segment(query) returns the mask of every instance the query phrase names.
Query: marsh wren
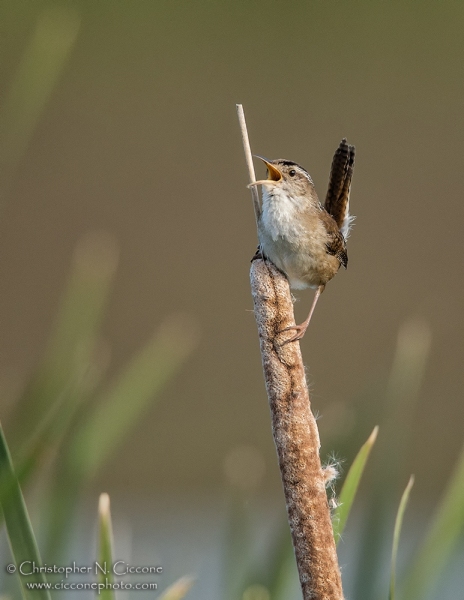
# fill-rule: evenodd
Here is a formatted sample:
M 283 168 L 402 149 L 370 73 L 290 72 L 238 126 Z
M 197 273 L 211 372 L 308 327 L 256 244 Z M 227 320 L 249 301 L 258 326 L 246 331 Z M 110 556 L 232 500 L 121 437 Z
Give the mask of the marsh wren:
M 303 289 L 309 287 L 317 289 L 308 317 L 301 325 L 288 327 L 282 331 L 296 330 L 295 334 L 283 343 L 295 342 L 303 337 L 309 324 L 317 302 L 327 283 L 338 271 L 341 265 L 346 269 L 348 261 L 346 243 L 353 218 L 349 213 L 349 196 L 354 164 L 355 148 L 342 139 L 333 159 L 327 195 L 323 207 L 319 200 L 309 173 L 301 166 L 289 160 L 280 159 L 269 161 L 261 157 L 267 168 L 268 179 L 255 182 L 249 186 L 262 185 L 262 209 L 258 224 L 260 252 L 288 277 L 291 289 Z

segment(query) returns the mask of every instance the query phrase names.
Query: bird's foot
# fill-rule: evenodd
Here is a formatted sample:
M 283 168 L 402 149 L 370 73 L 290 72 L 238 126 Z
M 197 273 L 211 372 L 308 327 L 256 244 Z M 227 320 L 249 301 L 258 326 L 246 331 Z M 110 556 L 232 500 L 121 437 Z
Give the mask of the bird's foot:
M 256 251 L 250 262 L 252 262 L 258 259 L 266 260 L 265 259 L 265 257 L 262 251 L 261 246 L 258 246 Z
M 282 333 L 288 331 L 294 330 L 297 332 L 293 336 L 283 342 L 282 346 L 292 342 L 298 341 L 302 339 L 308 327 L 308 323 L 306 321 L 299 325 L 291 326 L 287 327 L 279 332 Z
M 326 285 L 322 285 L 318 287 L 309 314 L 307 318 L 303 323 L 299 325 L 291 326 L 284 328 L 280 333 L 287 331 L 294 330 L 296 331 L 295 335 L 288 339 L 283 342 L 282 345 L 296 341 L 301 340 L 305 334 L 309 324 L 316 305 L 319 298 Z

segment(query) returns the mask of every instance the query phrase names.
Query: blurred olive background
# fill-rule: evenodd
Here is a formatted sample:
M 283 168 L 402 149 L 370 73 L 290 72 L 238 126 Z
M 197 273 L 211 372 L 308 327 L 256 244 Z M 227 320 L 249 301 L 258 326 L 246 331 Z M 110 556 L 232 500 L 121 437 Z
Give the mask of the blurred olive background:
M 0 329 L 2 416 L 7 422 L 16 398 L 42 356 L 77 247 L 90 232 L 99 232 L 120 257 L 100 342 L 107 352 L 109 374 L 116 373 L 168 315 L 185 314 L 200 329 L 200 342 L 182 370 L 93 483 L 94 492 L 108 491 L 114 501 L 128 495 L 153 508 L 155 494 L 171 499 L 224 492 L 227 488 L 225 466 L 239 456 L 244 466 L 256 462 L 255 474 L 265 468 L 259 491 L 280 503 L 281 495 L 248 282 L 249 261 L 256 248 L 256 233 L 235 106 L 244 104 L 253 151 L 270 158 L 283 157 L 297 161 L 311 172 L 321 199 L 325 194 L 332 156 L 342 136 L 355 145 L 357 153 L 351 200 L 356 222 L 348 245 L 350 266 L 328 285 L 302 346 L 325 452 L 350 461 L 375 424 L 382 426 L 388 407 L 387 381 L 401 325 L 412 319 L 418 335 L 431 340 L 429 357 L 400 469 L 416 475 L 415 500 L 427 512 L 447 480 L 463 440 L 464 382 L 462 222 L 464 218 L 463 151 L 464 4 L 458 2 L 210 1 L 196 2 L 80 0 L 72 2 L 1 2 L 0 11 L 1 150 L 0 263 L 1 296 Z M 60 58 L 44 75 L 27 52 L 34 40 L 52 27 L 50 41 Z M 313 292 L 298 292 L 297 319 L 304 318 Z M 29 89 L 18 84 L 26 62 L 37 76 Z M 395 427 L 389 426 L 383 448 L 395 448 Z

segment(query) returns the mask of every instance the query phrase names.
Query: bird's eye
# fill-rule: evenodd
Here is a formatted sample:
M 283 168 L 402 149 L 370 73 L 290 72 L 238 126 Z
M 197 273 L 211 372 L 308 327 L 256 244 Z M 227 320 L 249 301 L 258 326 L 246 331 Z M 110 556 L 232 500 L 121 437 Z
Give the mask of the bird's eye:
M 293 169 L 289 171 L 289 175 L 290 177 L 294 177 L 296 175 L 296 171 Z

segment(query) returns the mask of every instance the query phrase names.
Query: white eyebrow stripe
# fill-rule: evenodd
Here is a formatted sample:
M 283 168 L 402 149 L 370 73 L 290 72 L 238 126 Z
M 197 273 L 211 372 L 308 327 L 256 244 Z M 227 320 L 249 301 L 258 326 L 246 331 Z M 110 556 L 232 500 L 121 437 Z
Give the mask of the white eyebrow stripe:
M 307 171 L 301 167 L 300 168 L 302 173 L 308 180 L 312 185 L 313 183 L 313 182 L 311 177 Z

